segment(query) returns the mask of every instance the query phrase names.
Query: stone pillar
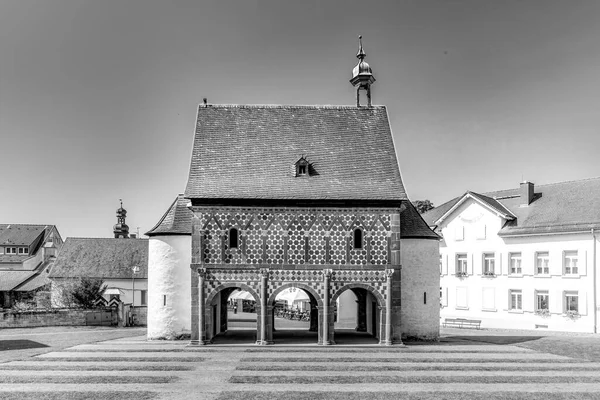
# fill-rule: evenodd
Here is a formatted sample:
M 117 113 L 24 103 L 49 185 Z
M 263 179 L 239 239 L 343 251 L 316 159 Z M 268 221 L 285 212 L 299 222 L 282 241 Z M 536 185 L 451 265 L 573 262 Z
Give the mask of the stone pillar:
M 205 345 L 207 343 L 206 336 L 206 327 L 205 292 L 205 288 L 206 268 L 198 268 L 198 324 L 199 338 L 197 344 L 201 345 Z
M 260 268 L 261 281 L 261 289 L 260 297 L 261 303 L 261 325 L 260 323 L 261 330 L 260 335 L 260 339 L 257 338 L 257 345 L 268 345 L 267 326 L 267 295 L 269 268 Z
M 367 293 L 365 289 L 354 289 L 353 292 L 357 299 L 356 301 L 357 305 L 357 313 L 356 318 L 357 322 L 356 331 L 361 332 L 367 332 Z
M 330 281 L 332 270 L 330 269 L 325 269 L 323 279 L 323 319 L 322 324 L 323 334 L 322 345 L 331 345 L 329 330 L 329 315 L 330 307 L 329 302 L 330 298 L 329 293 L 330 285 Z
M 379 342 L 384 345 L 392 345 L 392 288 L 392 281 L 394 270 L 392 269 L 386 269 L 385 272 L 387 280 L 386 283 L 387 287 L 386 292 L 386 303 L 385 326 L 385 335 L 381 337 L 383 340 Z

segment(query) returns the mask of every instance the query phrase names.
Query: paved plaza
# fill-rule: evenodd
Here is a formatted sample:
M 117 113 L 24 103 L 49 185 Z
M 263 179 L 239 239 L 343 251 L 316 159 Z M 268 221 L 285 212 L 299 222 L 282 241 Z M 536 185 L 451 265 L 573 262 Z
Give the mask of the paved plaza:
M 407 347 L 382 347 L 365 337 L 340 334 L 340 344 L 329 347 L 312 345 L 296 330 L 281 330 L 274 346 L 258 346 L 250 344 L 253 332 L 239 328 L 213 345 L 200 347 L 189 347 L 186 341 L 146 341 L 144 336 L 124 337 L 63 348 L 39 354 L 0 362 L 0 399 L 128 399 L 288 399 L 487 399 L 600 399 L 600 337 L 596 335 L 541 335 L 532 332 L 444 329 L 440 343 L 407 342 Z M 0 331 L 0 344 L 10 338 L 10 330 Z M 0 355 L 21 350 L 0 350 Z

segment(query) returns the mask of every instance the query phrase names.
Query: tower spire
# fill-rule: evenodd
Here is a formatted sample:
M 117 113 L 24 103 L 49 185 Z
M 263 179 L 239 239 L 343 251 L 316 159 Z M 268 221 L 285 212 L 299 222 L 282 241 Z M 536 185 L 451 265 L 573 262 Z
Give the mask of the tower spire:
M 117 225 L 116 223 L 113 228 L 114 238 L 129 238 L 129 228 L 125 222 L 127 211 L 123 208 L 122 199 L 119 199 L 120 203 L 120 208 L 116 210 L 117 221 Z
M 354 68 L 350 82 L 356 89 L 356 103 L 357 107 L 360 107 L 360 90 L 365 90 L 367 95 L 367 106 L 371 108 L 371 84 L 375 82 L 375 79 L 372 73 L 372 71 L 368 63 L 364 61 L 366 54 L 363 48 L 362 39 L 362 35 L 359 35 L 359 48 L 356 56 L 359 60 L 358 64 Z

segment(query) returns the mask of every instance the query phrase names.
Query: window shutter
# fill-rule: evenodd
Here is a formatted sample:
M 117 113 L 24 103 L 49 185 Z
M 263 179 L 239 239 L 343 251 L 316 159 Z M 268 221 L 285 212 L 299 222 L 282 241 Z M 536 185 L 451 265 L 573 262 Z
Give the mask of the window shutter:
M 468 275 L 473 275 L 473 259 L 474 255 L 475 254 L 471 253 L 467 255 L 467 271 Z
M 579 249 L 578 254 L 578 271 L 579 275 L 587 275 L 587 253 L 586 249 Z
M 483 273 L 483 269 L 482 265 L 483 263 L 482 258 L 483 260 L 483 254 L 481 253 L 474 254 L 476 253 L 473 254 L 473 274 L 476 275 L 480 275 Z
M 549 301 L 550 311 L 551 313 L 555 313 L 562 314 L 563 312 L 563 299 L 564 295 L 562 291 L 558 290 L 557 290 L 550 292 L 550 297 Z
M 460 225 L 455 227 L 455 240 L 460 241 L 464 240 L 464 226 Z
M 482 310 L 494 310 L 496 309 L 495 300 L 495 288 L 493 287 L 483 287 L 482 290 Z
M 442 290 L 442 297 L 441 302 L 444 307 L 447 307 L 448 305 L 448 289 L 447 287 L 443 287 Z
M 495 274 L 497 275 L 501 275 L 503 266 L 502 254 L 501 252 L 497 252 L 495 255 Z
M 442 273 L 443 275 L 447 275 L 448 273 L 448 254 L 442 254 Z
M 533 275 L 533 269 L 532 264 L 533 266 L 534 260 L 533 259 L 534 255 L 527 251 L 522 251 L 521 254 L 521 260 L 522 274 L 525 275 Z
M 450 253 L 448 256 L 448 263 L 447 261 L 448 267 L 448 274 L 453 275 L 455 274 L 456 268 L 456 254 L 454 253 Z
M 535 295 L 533 290 L 528 288 L 524 288 L 522 291 L 523 311 L 532 312 L 534 311 L 534 297 Z
M 501 298 L 500 306 L 502 310 L 507 311 L 508 311 L 509 307 L 510 295 L 510 290 L 505 290 L 502 295 Z
M 560 251 L 556 250 L 554 251 L 550 251 L 549 253 L 550 271 L 551 275 L 560 276 L 562 275 L 562 271 L 563 265 L 562 267 L 563 259 L 563 253 Z
M 486 225 L 484 224 L 478 224 L 476 227 L 476 239 L 486 239 Z
M 588 315 L 587 308 L 587 293 L 584 291 L 579 291 L 578 294 L 579 300 L 578 298 L 579 304 L 578 303 L 579 310 L 580 311 L 578 311 L 580 315 Z

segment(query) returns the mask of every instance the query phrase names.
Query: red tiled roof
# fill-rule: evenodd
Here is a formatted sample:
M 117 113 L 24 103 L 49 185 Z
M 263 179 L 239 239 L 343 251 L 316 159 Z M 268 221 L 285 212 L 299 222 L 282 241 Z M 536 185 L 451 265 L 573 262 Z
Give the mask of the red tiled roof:
M 164 234 L 172 235 L 176 234 L 187 235 L 191 235 L 191 226 L 193 213 L 186 207 L 190 200 L 185 199 L 183 194 L 179 194 L 167 211 L 155 226 L 145 234 L 148 236 L 154 236 Z
M 133 275 L 132 268 L 137 265 L 141 270 L 134 277 L 139 278 L 147 278 L 148 254 L 148 239 L 78 238 L 67 238 L 60 251 L 50 273 L 50 278 L 67 278 L 80 277 L 103 278 L 127 278 L 131 279 Z
M 407 200 L 400 175 L 386 108 L 382 106 L 368 107 L 338 106 L 281 106 L 201 105 L 198 109 L 198 117 L 188 182 L 184 197 L 197 199 L 352 200 Z M 294 163 L 303 155 L 311 163 L 312 176 L 296 177 Z

